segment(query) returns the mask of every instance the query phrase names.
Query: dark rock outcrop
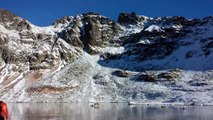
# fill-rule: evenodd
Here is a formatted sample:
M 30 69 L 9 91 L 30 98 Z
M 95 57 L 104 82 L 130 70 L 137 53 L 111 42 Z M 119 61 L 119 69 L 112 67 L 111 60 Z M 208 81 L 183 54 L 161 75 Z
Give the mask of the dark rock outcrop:
M 94 81 L 95 79 L 95 84 L 106 86 L 110 83 L 103 77 L 105 76 L 100 75 L 96 75 L 94 76 L 93 77 Z
M 113 38 L 114 36 L 118 35 L 120 31 L 122 31 L 118 24 L 111 20 L 98 14 L 94 13 L 89 13 L 85 14 L 81 14 L 83 15 L 79 17 L 74 17 L 73 20 L 71 29 L 65 30 L 61 33 L 58 35 L 62 38 L 66 40 L 65 41 L 74 46 L 77 47 L 81 48 L 91 54 L 95 54 L 99 53 L 97 49 L 96 51 L 96 47 L 103 47 L 109 44 L 109 40 Z M 69 20 L 59 20 L 62 21 L 67 21 Z M 66 18 L 67 19 L 69 17 L 65 17 L 64 19 Z M 58 22 L 61 23 L 65 23 L 63 22 Z
M 185 58 L 187 59 L 193 57 L 194 53 L 192 51 L 188 51 L 190 52 L 187 52 Z
M 168 42 L 167 42 L 164 40 L 160 41 L 146 46 L 144 48 L 140 53 L 141 54 L 139 58 L 140 60 L 155 59 L 162 59 L 166 57 L 172 53 L 176 48 L 177 46 L 178 48 L 178 43 L 174 41 Z
M 137 16 L 135 12 L 131 12 L 133 13 L 120 13 L 118 19 L 118 23 L 123 24 L 137 24 L 139 22 L 143 22 L 145 19 L 143 17 L 139 17 L 138 14 Z
M 129 77 L 130 75 L 131 74 L 125 71 L 117 70 L 115 71 L 111 74 L 119 77 Z
M 109 44 L 109 40 L 111 39 L 118 34 L 121 29 L 115 22 L 105 17 L 93 13 L 83 14 L 83 18 L 82 20 L 84 24 L 84 34 L 82 34 L 82 40 L 84 44 L 84 49 L 90 53 L 94 53 L 94 51 L 92 48 L 97 46 L 98 47 L 103 47 Z M 103 27 L 104 26 L 106 27 Z
M 1 35 L 0 33 L 1 38 L 0 36 L 0 45 L 3 46 L 1 45 L 5 45 L 9 42 L 9 38 L 6 36 L 1 36 Z
M 81 38 L 81 34 L 76 30 L 79 28 L 71 28 L 73 29 L 63 31 L 61 34 L 62 34 L 62 38 L 68 43 L 71 45 L 75 46 L 76 47 L 82 48 L 83 50 L 84 46 L 83 43 L 80 38 Z
M 180 69 L 175 68 L 177 69 L 173 69 L 167 72 L 166 72 L 159 74 L 159 77 L 162 78 L 167 79 L 165 80 L 173 81 L 179 78 L 180 78 L 180 76 L 182 72 L 182 70 Z
M 141 81 L 142 80 L 146 82 L 156 82 L 157 80 L 157 75 L 154 73 L 144 73 L 140 75 L 139 75 L 137 79 L 137 80 Z
M 203 53 L 207 56 L 211 54 L 212 54 L 213 48 L 213 38 L 212 37 L 208 37 L 210 38 L 203 39 L 199 42 L 203 45 L 201 46 L 202 48 Z
M 17 26 L 16 30 L 20 31 L 26 29 L 27 30 L 31 30 L 31 27 L 29 23 L 25 20 L 21 20 L 17 25 Z

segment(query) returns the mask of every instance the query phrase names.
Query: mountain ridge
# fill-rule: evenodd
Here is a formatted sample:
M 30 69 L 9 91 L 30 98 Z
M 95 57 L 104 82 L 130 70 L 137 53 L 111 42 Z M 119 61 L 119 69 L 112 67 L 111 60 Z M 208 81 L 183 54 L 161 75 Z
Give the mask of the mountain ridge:
M 213 66 L 213 49 L 213 37 L 211 33 L 213 32 L 213 17 L 211 16 L 201 19 L 188 19 L 180 16 L 151 18 L 144 16 L 136 15 L 136 13 L 121 13 L 116 22 L 99 14 L 90 12 L 73 17 L 73 16 L 64 17 L 58 20 L 50 26 L 44 27 L 38 27 L 23 19 L 5 10 L 0 10 L 0 72 L 1 99 L 12 102 L 90 102 L 94 101 L 101 102 L 124 102 L 133 101 L 137 103 L 161 103 L 202 104 L 211 105 L 213 97 L 211 92 L 213 76 L 212 72 Z M 198 98 L 197 94 L 202 96 Z

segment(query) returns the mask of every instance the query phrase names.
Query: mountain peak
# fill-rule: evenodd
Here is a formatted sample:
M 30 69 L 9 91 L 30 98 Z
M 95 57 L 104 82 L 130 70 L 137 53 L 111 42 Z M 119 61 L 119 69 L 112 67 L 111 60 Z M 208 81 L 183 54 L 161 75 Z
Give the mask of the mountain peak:
M 31 28 L 31 27 L 28 21 L 24 19 L 23 19 L 20 17 L 11 12 L 7 11 L 9 10 L 0 9 L 0 24 L 4 26 L 6 28 L 12 30 L 10 29 L 14 29 L 20 31 L 24 29 L 30 30 Z
M 13 22 L 19 17 L 17 16 L 11 12 L 7 11 L 9 10 L 0 9 L 0 22 L 4 22 L 2 23 L 9 22 Z
M 140 22 L 142 22 L 146 19 L 142 16 L 139 16 L 134 12 L 129 13 L 123 12 L 124 13 L 120 13 L 118 19 L 118 23 L 123 24 L 136 24 Z

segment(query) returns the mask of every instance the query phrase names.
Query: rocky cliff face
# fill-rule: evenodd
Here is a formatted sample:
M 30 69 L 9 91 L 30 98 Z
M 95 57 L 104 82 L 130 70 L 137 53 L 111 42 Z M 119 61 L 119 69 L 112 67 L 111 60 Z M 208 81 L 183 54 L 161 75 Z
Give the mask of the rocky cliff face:
M 28 102 L 89 102 L 93 101 L 114 102 L 124 102 L 131 101 L 147 103 L 184 103 L 189 104 L 193 103 L 204 104 L 212 104 L 213 96 L 212 92 L 213 68 L 213 40 L 213 17 L 208 17 L 201 19 L 189 19 L 177 16 L 171 17 L 152 18 L 136 15 L 136 13 L 121 13 L 118 18 L 118 23 L 112 20 L 96 13 L 87 13 L 79 15 L 75 17 L 69 16 L 58 20 L 50 26 L 46 27 L 38 27 L 6 10 L 0 9 L 0 73 L 1 99 L 9 101 Z M 196 97 L 197 93 L 202 97 Z
M 95 13 L 86 13 L 88 14 L 83 14 L 79 16 L 72 18 L 66 17 L 62 19 L 57 21 L 54 25 L 56 27 L 64 24 L 67 23 L 66 28 L 67 29 L 65 29 L 59 33 L 59 37 L 60 37 L 70 44 L 74 46 L 82 48 L 85 51 L 91 54 L 96 54 L 100 51 L 97 50 L 97 47 L 105 47 L 109 44 L 109 40 L 110 40 L 121 32 L 122 30 L 118 24 L 110 19 Z

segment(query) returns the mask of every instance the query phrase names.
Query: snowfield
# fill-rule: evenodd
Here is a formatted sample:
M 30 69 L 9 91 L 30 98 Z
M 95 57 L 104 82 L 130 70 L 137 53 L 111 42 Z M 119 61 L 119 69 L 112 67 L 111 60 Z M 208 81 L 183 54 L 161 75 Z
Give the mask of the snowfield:
M 7 93 L 2 96 L 3 100 L 6 100 L 10 102 L 131 102 L 135 104 L 159 104 L 192 105 L 213 105 L 212 99 L 213 95 L 212 91 L 213 89 L 213 70 L 201 71 L 187 70 L 183 70 L 180 78 L 176 81 L 172 81 L 159 80 L 156 82 L 152 83 L 135 80 L 134 77 L 139 75 L 141 72 L 128 71 L 131 75 L 127 78 L 123 78 L 112 75 L 113 72 L 118 69 L 112 68 L 104 67 L 98 64 L 100 58 L 96 55 L 92 56 L 84 52 L 79 59 L 72 63 L 61 68 L 61 70 L 49 75 L 45 76 L 43 79 L 32 84 L 27 84 L 26 79 L 21 79 L 9 93 Z M 159 70 L 157 71 L 148 71 L 154 73 L 161 73 L 167 70 Z M 33 88 L 39 93 L 32 91 L 28 93 L 26 92 Z M 131 64 L 132 67 L 137 67 L 137 64 Z M 48 88 L 49 85 L 55 88 Z M 16 79 L 20 79 L 20 77 Z

